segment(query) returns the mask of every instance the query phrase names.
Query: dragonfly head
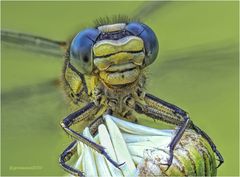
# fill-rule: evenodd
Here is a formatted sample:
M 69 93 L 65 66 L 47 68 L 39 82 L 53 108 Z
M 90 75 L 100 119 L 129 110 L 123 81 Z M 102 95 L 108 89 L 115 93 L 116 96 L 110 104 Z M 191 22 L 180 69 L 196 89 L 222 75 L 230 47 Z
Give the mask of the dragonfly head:
M 155 34 L 147 25 L 136 22 L 130 23 L 119 23 L 100 26 L 96 28 L 90 28 L 78 33 L 72 41 L 70 47 L 70 63 L 83 74 L 87 74 L 98 73 L 101 79 L 108 85 L 121 85 L 133 83 L 138 79 L 142 69 L 151 64 L 156 59 L 158 52 L 158 42 Z

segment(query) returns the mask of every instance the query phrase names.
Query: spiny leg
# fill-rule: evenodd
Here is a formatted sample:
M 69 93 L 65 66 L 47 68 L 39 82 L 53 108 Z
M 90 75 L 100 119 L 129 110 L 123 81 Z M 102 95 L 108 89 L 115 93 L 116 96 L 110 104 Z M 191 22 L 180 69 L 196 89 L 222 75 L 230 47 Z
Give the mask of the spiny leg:
M 60 124 L 65 131 L 72 137 L 81 142 L 87 145 L 95 150 L 101 154 L 112 164 L 117 168 L 123 164 L 119 164 L 113 160 L 112 159 L 107 153 L 105 150 L 105 148 L 99 145 L 81 134 L 80 134 L 76 132 L 69 127 L 74 124 L 75 124 L 81 120 L 87 119 L 90 116 L 97 113 L 97 112 L 100 108 L 96 106 L 94 102 L 91 102 L 82 108 L 66 117 Z
M 59 161 L 59 163 L 64 170 L 69 173 L 75 176 L 77 176 L 84 177 L 84 176 L 83 172 L 80 171 L 74 168 L 67 164 L 65 163 L 70 160 L 72 156 L 76 153 L 77 149 L 77 142 L 76 140 L 72 142 L 63 152 L 60 156 Z
M 144 97 L 145 102 L 150 105 L 157 109 L 160 109 L 161 111 L 161 107 L 164 106 L 168 108 L 176 114 L 182 116 L 182 117 L 187 116 L 187 113 L 185 111 L 178 107 L 165 101 L 158 98 L 150 94 L 146 93 Z M 189 124 L 189 128 L 193 129 L 194 130 L 199 134 L 205 138 L 206 139 L 217 156 L 219 161 L 217 168 L 221 166 L 221 165 L 224 161 L 223 157 L 222 156 L 218 150 L 217 150 L 216 146 L 211 139 L 205 132 L 195 125 L 194 125 L 192 121 L 190 121 Z
M 208 135 L 202 130 L 197 126 L 193 124 L 192 126 L 192 130 L 193 129 L 199 134 L 205 138 L 209 143 L 211 147 L 217 156 L 218 157 L 217 161 L 218 159 L 219 163 L 217 167 L 217 168 L 221 166 L 224 162 L 224 160 L 221 154 L 217 149 L 216 146 Z
M 194 124 L 192 122 L 189 118 L 186 112 L 180 108 L 172 104 L 166 102 L 152 95 L 146 93 L 146 94 L 142 92 L 143 93 L 137 93 L 140 98 L 143 99 L 146 104 L 142 104 L 138 102 L 134 102 L 133 100 L 129 99 L 127 104 L 131 107 L 137 112 L 152 117 L 153 119 L 157 119 L 171 124 L 178 125 L 181 127 L 177 130 L 175 135 L 173 139 L 169 145 L 170 151 L 170 157 L 167 165 L 169 165 L 167 169 L 169 168 L 172 163 L 173 157 L 173 152 L 178 142 L 181 138 L 186 128 L 194 128 Z M 216 147 L 210 138 L 202 131 L 197 127 L 198 129 L 197 133 L 198 131 L 207 140 L 219 158 L 220 163 L 224 161 L 222 157 L 218 151 L 216 151 Z
M 72 158 L 72 157 L 77 151 L 77 141 L 75 140 L 68 146 L 60 156 L 59 161 L 60 164 L 65 171 L 75 176 L 79 176 L 84 177 L 84 173 L 79 170 L 76 169 L 65 163 L 68 161 Z M 102 116 L 97 117 L 94 121 L 89 124 L 89 128 L 90 132 L 96 133 L 97 130 L 96 130 L 98 126 L 104 122 L 104 120 Z
M 89 125 L 89 127 L 88 125 L 91 135 L 95 136 L 96 135 L 98 131 L 98 127 L 100 124 L 104 124 L 105 122 L 102 116 L 99 116 L 99 117 L 93 120 Z
M 160 120 L 171 124 L 180 125 L 180 127 L 176 132 L 175 136 L 169 145 L 169 151 L 170 157 L 168 160 L 167 164 L 163 164 L 166 165 L 168 165 L 168 167 L 166 170 L 171 166 L 173 158 L 173 152 L 178 142 L 181 138 L 186 128 L 189 126 L 190 120 L 188 117 L 189 116 L 184 116 L 180 124 L 180 122 L 179 120 L 173 119 L 173 115 L 169 115 L 161 112 L 147 105 L 142 105 L 141 103 L 137 102 L 136 101 L 134 109 L 137 113 L 144 114 L 153 118 L 154 119 Z

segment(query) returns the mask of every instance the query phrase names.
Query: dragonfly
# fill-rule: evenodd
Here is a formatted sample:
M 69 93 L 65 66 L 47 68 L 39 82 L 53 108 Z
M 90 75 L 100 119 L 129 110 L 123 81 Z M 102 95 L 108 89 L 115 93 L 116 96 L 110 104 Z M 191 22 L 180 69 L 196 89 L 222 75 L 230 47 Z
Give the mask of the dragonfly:
M 122 165 L 113 161 L 104 150 L 104 148 L 92 142 L 80 134 L 71 129 L 72 125 L 77 123 L 82 120 L 94 117 L 89 127 L 96 127 L 101 121 L 101 115 L 105 113 L 112 114 L 135 121 L 135 117 L 131 114 L 134 111 L 140 114 L 144 114 L 154 119 L 164 121 L 168 123 L 180 126 L 170 146 L 171 155 L 167 165 L 171 166 L 174 149 L 186 128 L 191 128 L 207 139 L 218 157 L 220 162 L 219 166 L 223 163 L 223 159 L 210 137 L 190 120 L 188 113 L 179 107 L 156 97 L 148 93 L 144 90 L 145 76 L 142 71 L 157 58 L 158 50 L 158 41 L 157 37 L 150 27 L 143 23 L 123 17 L 117 17 L 114 19 L 100 19 L 95 27 L 79 32 L 70 42 L 50 40 L 46 38 L 20 33 L 13 32 L 6 30 L 1 30 L 2 41 L 9 43 L 13 43 L 30 51 L 56 57 L 61 57 L 64 51 L 66 56 L 64 67 L 63 82 L 66 93 L 72 103 L 80 107 L 77 111 L 69 115 L 61 122 L 61 126 L 71 137 L 88 145 L 98 152 L 104 155 L 114 166 L 118 167 Z M 60 164 L 67 172 L 83 177 L 83 173 L 66 164 L 76 150 L 76 141 L 73 141 L 60 156 Z M 151 14 L 155 10 L 164 4 L 155 2 L 156 4 L 147 5 L 136 13 L 137 17 L 143 17 Z M 220 49 L 216 48 L 208 50 L 206 46 L 203 57 L 207 58 L 209 53 L 213 53 Z M 177 63 L 187 61 L 190 59 L 186 56 L 182 58 L 180 57 L 170 61 Z M 137 58 L 130 62 L 130 58 Z M 92 128 L 92 132 L 96 131 Z

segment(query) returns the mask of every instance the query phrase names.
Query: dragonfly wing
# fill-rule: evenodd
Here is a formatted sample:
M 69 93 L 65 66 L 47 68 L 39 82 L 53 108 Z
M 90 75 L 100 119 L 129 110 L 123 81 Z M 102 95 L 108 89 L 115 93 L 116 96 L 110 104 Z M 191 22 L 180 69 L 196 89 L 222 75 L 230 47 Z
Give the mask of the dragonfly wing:
M 198 104 L 203 106 L 208 104 L 215 108 L 222 104 L 215 103 L 212 105 L 210 103 L 217 99 L 232 99 L 230 98 L 225 98 L 224 94 L 230 96 L 234 95 L 237 81 L 238 69 L 238 47 L 233 43 L 225 46 L 221 43 L 217 44 L 210 44 L 178 50 L 172 50 L 159 56 L 159 60 L 156 60 L 154 64 L 149 67 L 149 81 L 147 87 L 150 92 L 172 103 L 174 103 L 187 110 L 194 110 Z M 196 111 L 195 113 L 200 117 L 200 113 Z M 207 104 L 204 104 L 206 100 Z
M 209 44 L 205 44 L 194 46 L 184 49 L 179 49 L 166 52 L 161 57 L 163 61 L 160 60 L 159 66 L 162 78 L 165 74 L 166 75 L 171 73 L 171 71 L 181 70 L 187 72 L 188 70 L 192 70 L 202 72 L 212 72 L 215 70 L 219 70 L 223 71 L 227 70 L 230 65 L 234 65 L 238 58 L 238 48 L 236 43 L 228 41 L 224 41 L 222 42 Z
M 144 2 L 143 5 L 136 10 L 134 12 L 132 16 L 133 16 L 133 19 L 146 19 L 148 17 L 157 10 L 164 6 L 164 5 L 169 4 L 169 1 L 147 1 L 149 2 Z
M 30 51 L 36 53 L 42 54 L 55 57 L 63 57 L 67 46 L 67 43 L 63 41 L 57 41 L 29 34 L 21 33 L 8 30 L 4 30 L 1 30 L 1 39 L 2 43 L 9 46 L 16 47 L 21 49 Z
M 19 100 L 30 98 L 34 95 L 42 95 L 47 93 L 56 92 L 58 86 L 59 88 L 60 84 L 60 80 L 58 79 L 53 79 L 55 80 L 50 80 L 46 81 L 33 85 L 29 85 L 20 87 L 6 91 L 2 91 L 1 94 L 2 102 L 4 103 L 8 102 L 13 102 Z
M 184 79 L 187 79 L 185 86 L 191 85 L 195 83 L 200 84 L 202 83 L 195 79 L 198 78 L 188 74 L 189 73 L 201 75 L 201 77 L 205 77 L 210 74 L 211 74 L 213 78 L 218 76 L 214 76 L 214 73 L 229 73 L 227 72 L 233 68 L 231 67 L 237 64 L 238 49 L 236 43 L 225 43 L 225 45 L 217 44 L 204 45 L 198 46 L 194 46 L 190 48 L 165 52 L 167 53 L 160 57 L 165 59 L 162 63 L 160 59 L 159 64 L 154 65 L 159 69 L 153 70 L 152 75 L 158 75 L 158 82 L 163 81 L 159 83 L 166 83 L 166 79 L 170 77 L 174 73 L 179 76 L 184 75 L 184 78 L 179 79 L 183 82 L 185 82 Z M 3 102 L 10 102 L 29 97 L 32 95 L 37 95 L 51 92 L 55 92 L 60 85 L 60 79 L 55 79 L 36 84 L 37 85 L 25 86 L 4 92 L 1 94 Z

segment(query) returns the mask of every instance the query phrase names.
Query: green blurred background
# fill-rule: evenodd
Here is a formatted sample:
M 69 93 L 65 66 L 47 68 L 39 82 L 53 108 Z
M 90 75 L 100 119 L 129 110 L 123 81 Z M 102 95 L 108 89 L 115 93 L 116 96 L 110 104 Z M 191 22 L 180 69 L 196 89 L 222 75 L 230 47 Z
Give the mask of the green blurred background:
M 147 71 L 148 78 L 147 90 L 157 96 L 181 107 L 189 112 L 192 120 L 210 135 L 225 159 L 225 163 L 218 169 L 218 175 L 239 176 L 239 151 L 238 94 L 238 19 L 238 2 L 208 2 L 165 2 L 142 20 L 156 32 L 160 42 L 160 51 L 159 58 Z M 1 87 L 2 91 L 1 118 L 1 175 L 6 176 L 34 175 L 43 176 L 64 175 L 63 171 L 58 165 L 58 156 L 71 140 L 65 135 L 58 123 L 71 111 L 63 96 L 61 89 L 47 83 L 61 75 L 63 60 L 30 53 L 1 45 Z M 1 21 L 2 28 L 28 33 L 59 40 L 67 40 L 84 27 L 91 25 L 93 20 L 102 16 L 119 14 L 134 15 L 140 8 L 147 7 L 146 2 L 1 2 Z M 152 124 L 152 120 L 144 119 L 139 123 Z M 162 127 L 163 123 L 159 122 L 158 127 Z

